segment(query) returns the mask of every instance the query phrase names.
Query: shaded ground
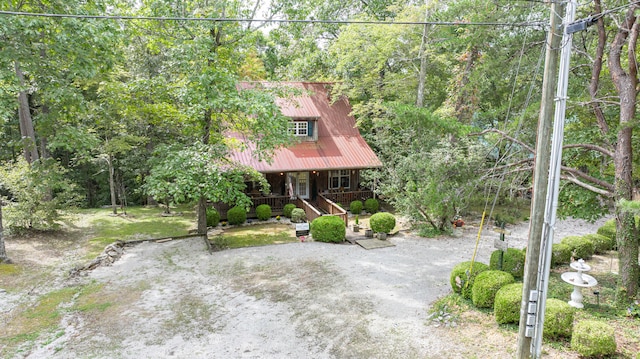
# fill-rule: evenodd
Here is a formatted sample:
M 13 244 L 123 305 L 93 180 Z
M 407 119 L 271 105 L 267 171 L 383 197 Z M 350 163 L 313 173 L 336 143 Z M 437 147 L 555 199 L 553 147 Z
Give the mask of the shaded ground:
M 24 292 L 0 294 L 3 322 L 13 325 L 11 318 L 18 305 L 51 288 L 91 283 L 92 293 L 75 296 L 61 320 L 59 329 L 23 344 L 18 351 L 0 352 L 2 357 L 31 358 L 356 358 L 494 358 L 514 357 L 517 334 L 487 322 L 485 316 L 473 314 L 463 315 L 456 328 L 437 328 L 428 321 L 428 311 L 432 302 L 449 292 L 449 273 L 454 264 L 472 259 L 477 228 L 468 225 L 460 237 L 425 239 L 402 232 L 390 239 L 396 246 L 371 250 L 348 244 L 338 245 L 309 242 L 228 250 L 209 254 L 202 239 L 196 238 L 159 243 L 146 243 L 126 248 L 124 256 L 112 266 L 99 268 L 80 278 L 68 279 L 64 272 L 81 249 L 73 243 L 62 254 L 53 250 L 54 259 L 45 265 L 48 247 L 26 249 L 26 243 L 7 242 L 7 250 L 15 261 L 38 261 L 40 268 L 52 268 L 56 280 L 34 282 L 35 287 L 25 286 Z M 601 223 L 591 224 L 580 221 L 558 222 L 557 239 L 569 234 L 593 233 Z M 487 263 L 497 234 L 489 230 L 483 233 L 478 247 L 477 260 Z M 526 243 L 527 224 L 511 227 L 510 246 L 521 247 Z M 577 356 L 560 348 L 545 348 L 552 358 L 573 358 Z

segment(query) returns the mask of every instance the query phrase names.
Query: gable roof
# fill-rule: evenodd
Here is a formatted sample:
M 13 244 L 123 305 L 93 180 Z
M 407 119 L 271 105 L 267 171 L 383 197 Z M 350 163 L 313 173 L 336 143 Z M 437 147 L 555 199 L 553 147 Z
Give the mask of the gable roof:
M 271 163 L 260 161 L 253 155 L 254 146 L 242 151 L 236 151 L 230 155 L 232 159 L 246 165 L 250 166 L 263 173 L 284 172 L 300 172 L 316 170 L 358 169 L 382 167 L 382 163 L 362 137 L 357 129 L 354 117 L 350 115 L 351 109 L 347 99 L 343 97 L 334 101 L 330 97 L 331 83 L 291 82 L 277 84 L 303 90 L 302 94 L 291 99 L 277 99 L 276 103 L 280 106 L 282 112 L 285 116 L 297 119 L 317 119 L 317 141 L 305 141 L 283 148 L 276 150 Z M 248 88 L 255 87 L 256 83 L 241 83 L 240 88 Z M 274 85 L 270 83 L 259 83 L 267 86 Z

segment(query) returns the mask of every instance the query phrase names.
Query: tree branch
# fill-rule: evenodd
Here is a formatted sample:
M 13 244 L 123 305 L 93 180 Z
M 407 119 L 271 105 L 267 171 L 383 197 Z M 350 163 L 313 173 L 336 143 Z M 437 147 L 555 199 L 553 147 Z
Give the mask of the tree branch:
M 562 166 L 562 170 L 567 173 L 569 173 L 576 178 L 580 178 L 584 180 L 592 183 L 596 185 L 604 188 L 613 194 L 614 189 L 614 185 L 611 184 L 603 180 L 596 178 L 585 173 L 577 169 L 565 166 Z
M 507 139 L 522 146 L 524 148 L 531 153 L 535 153 L 534 149 L 532 147 L 525 143 L 515 138 L 500 130 L 493 128 L 478 132 L 480 133 L 472 133 L 468 135 L 471 136 L 480 136 L 491 132 L 500 134 L 502 137 Z
M 593 186 L 583 182 L 578 179 L 577 178 L 565 175 L 561 175 L 561 179 L 566 180 L 579 186 L 590 191 L 601 195 L 607 197 L 613 197 L 613 193 L 609 191 Z
M 592 144 L 578 143 L 575 144 L 571 144 L 565 145 L 564 144 L 563 149 L 576 148 L 581 148 L 599 152 L 611 158 L 615 157 L 614 156 L 614 152 L 610 150 L 600 146 Z

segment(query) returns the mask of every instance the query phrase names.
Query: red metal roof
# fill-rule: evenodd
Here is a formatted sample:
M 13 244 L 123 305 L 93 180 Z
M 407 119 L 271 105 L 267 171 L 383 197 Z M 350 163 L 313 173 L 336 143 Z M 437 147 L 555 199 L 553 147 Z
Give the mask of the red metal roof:
M 357 169 L 381 167 L 382 163 L 361 136 L 356 126 L 355 119 L 350 114 L 351 108 L 346 98 L 341 98 L 334 102 L 330 97 L 330 83 L 321 83 L 295 82 L 297 83 L 277 83 L 282 85 L 305 89 L 305 95 L 286 100 L 277 99 L 284 116 L 295 118 L 317 118 L 318 141 L 301 142 L 288 147 L 276 150 L 271 163 L 260 161 L 253 155 L 253 146 L 249 145 L 246 150 L 233 152 L 230 158 L 243 164 L 251 166 L 262 173 L 346 169 Z M 253 88 L 256 84 L 250 83 L 243 83 L 240 88 Z

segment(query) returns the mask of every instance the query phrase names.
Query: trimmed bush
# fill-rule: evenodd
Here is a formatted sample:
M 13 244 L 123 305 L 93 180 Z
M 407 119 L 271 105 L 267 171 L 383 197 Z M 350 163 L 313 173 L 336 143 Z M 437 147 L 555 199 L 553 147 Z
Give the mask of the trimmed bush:
M 310 226 L 310 231 L 311 235 L 315 241 L 340 243 L 344 241 L 346 233 L 346 229 L 345 222 L 340 217 L 334 216 L 322 216 L 315 219 Z
M 369 224 L 372 230 L 377 233 L 389 233 L 395 228 L 396 222 L 395 218 L 392 214 L 385 212 L 380 213 L 376 213 L 372 215 L 369 219 Z
M 270 219 L 272 214 L 271 207 L 267 204 L 262 204 L 256 207 L 256 215 L 259 220 L 263 220 L 264 221 Z
M 613 249 L 615 245 L 615 239 L 612 239 L 603 235 L 597 234 L 589 234 L 582 236 L 591 241 L 594 245 L 594 254 L 600 254 L 604 253 Z
M 454 292 L 461 294 L 464 299 L 471 299 L 471 292 L 475 278 L 478 274 L 490 269 L 488 265 L 480 262 L 473 262 L 473 266 L 471 266 L 471 260 L 457 264 L 452 270 L 450 276 L 450 283 Z
M 291 203 L 287 203 L 289 204 L 285 204 L 283 208 L 283 215 L 288 218 L 291 218 L 292 214 L 292 210 L 296 208 L 296 205 Z
M 571 263 L 572 249 L 570 246 L 565 243 L 554 243 L 552 246 L 552 251 L 551 266 L 554 267 L 561 265 L 565 265 Z
M 504 286 L 498 290 L 495 296 L 494 307 L 494 312 L 497 323 L 501 324 L 514 323 L 518 323 L 520 319 L 520 309 L 522 298 L 523 283 L 513 283 Z
M 611 220 L 606 221 L 603 226 L 602 226 L 597 230 L 597 234 L 599 234 L 609 238 L 615 242 L 617 233 L 616 223 L 615 219 L 611 219 Z
M 572 335 L 571 342 L 571 348 L 584 357 L 588 358 L 608 356 L 615 354 L 617 348 L 615 340 L 614 328 L 604 322 L 593 320 L 584 320 L 575 324 Z
M 368 213 L 373 214 L 377 213 L 379 209 L 379 203 L 377 199 L 373 198 L 370 198 L 366 200 L 365 199 L 364 208 Z
M 350 209 L 351 213 L 355 215 L 359 215 L 362 211 L 363 207 L 363 205 L 362 201 L 358 200 L 357 200 L 350 202 Z
M 574 259 L 588 259 L 592 257 L 594 253 L 594 245 L 591 241 L 580 236 L 567 236 L 560 241 L 567 245 L 571 248 L 573 255 Z
M 306 221 L 307 220 L 305 211 L 303 209 L 299 208 L 294 208 L 291 213 L 291 221 L 295 223 L 301 223 Z
M 570 338 L 572 332 L 574 317 L 574 309 L 566 302 L 562 300 L 550 298 L 546 302 L 543 336 L 544 339 L 551 339 Z
M 206 213 L 206 218 L 207 226 L 209 227 L 213 227 L 217 226 L 220 220 L 220 216 L 216 209 L 212 208 L 207 208 Z
M 245 208 L 240 206 L 236 206 L 228 210 L 227 214 L 227 218 L 230 225 L 239 225 L 245 223 L 245 222 L 247 218 L 247 214 Z
M 489 265 L 491 270 L 501 270 L 512 274 L 514 278 L 522 278 L 524 274 L 525 253 L 521 250 L 513 248 L 509 248 L 505 251 L 499 250 L 492 252 Z M 502 268 L 500 268 L 500 256 L 502 253 Z
M 472 291 L 472 301 L 475 306 L 479 308 L 492 308 L 494 305 L 495 296 L 499 289 L 508 284 L 514 283 L 515 281 L 514 277 L 509 273 L 495 270 L 488 270 L 478 274 L 474 281 Z

